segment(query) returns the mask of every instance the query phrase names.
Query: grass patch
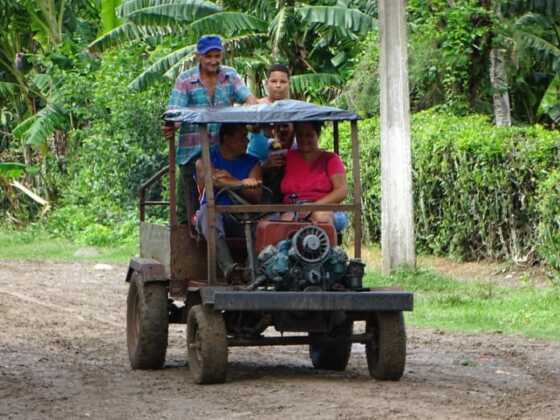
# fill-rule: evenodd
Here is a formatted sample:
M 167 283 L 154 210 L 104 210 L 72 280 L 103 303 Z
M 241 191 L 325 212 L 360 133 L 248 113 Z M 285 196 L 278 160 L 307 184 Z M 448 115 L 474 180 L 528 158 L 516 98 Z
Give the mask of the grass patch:
M 529 285 L 516 288 L 497 286 L 491 283 L 471 282 L 461 282 L 424 269 L 413 272 L 400 271 L 388 277 L 377 273 L 368 273 L 365 282 L 368 287 L 396 286 L 415 293 L 415 307 L 413 312 L 407 314 L 407 321 L 414 325 L 454 331 L 493 332 L 499 331 L 508 334 L 521 334 L 532 337 L 560 340 L 560 287 L 534 287 Z
M 121 263 L 127 263 L 131 257 L 138 254 L 138 244 L 129 243 L 112 246 L 90 246 L 78 244 L 67 239 L 55 238 L 40 229 L 12 230 L 0 230 L 0 260 L 49 261 L 71 261 Z
M 454 331 L 489 332 L 500 331 L 507 334 L 522 334 L 526 336 L 560 340 L 560 286 L 542 287 L 534 287 L 528 283 L 517 288 L 498 286 L 490 282 L 474 282 L 460 281 L 423 268 L 415 272 L 400 271 L 390 276 L 384 276 L 376 272 L 369 272 L 364 281 L 366 286 L 372 287 L 395 286 L 415 293 L 415 310 L 406 314 L 407 320 L 411 325 Z M 39 228 L 29 228 L 25 230 L 0 229 L 0 260 L 53 261 L 128 263 L 131 257 L 138 254 L 138 246 L 136 241 L 112 246 L 88 246 L 76 243 L 66 239 L 55 238 Z M 82 250 L 94 251 L 96 255 L 76 255 L 77 251 Z

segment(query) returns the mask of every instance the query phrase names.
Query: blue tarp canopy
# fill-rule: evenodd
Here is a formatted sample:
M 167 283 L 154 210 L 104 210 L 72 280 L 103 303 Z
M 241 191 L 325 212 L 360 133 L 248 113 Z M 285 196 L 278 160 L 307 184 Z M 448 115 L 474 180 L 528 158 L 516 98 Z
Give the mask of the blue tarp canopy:
M 324 121 L 335 121 L 356 120 L 361 119 L 357 114 L 337 108 L 317 105 L 297 100 L 280 100 L 270 104 L 261 104 L 246 106 L 235 106 L 216 108 L 181 108 L 171 109 L 164 113 L 164 120 L 172 122 L 182 122 L 194 124 L 223 123 L 265 124 L 270 123 Z

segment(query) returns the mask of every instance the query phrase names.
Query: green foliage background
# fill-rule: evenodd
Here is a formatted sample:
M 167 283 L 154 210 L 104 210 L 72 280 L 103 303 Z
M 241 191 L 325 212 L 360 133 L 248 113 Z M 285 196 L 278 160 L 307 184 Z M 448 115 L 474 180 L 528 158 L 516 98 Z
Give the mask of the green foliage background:
M 165 165 L 167 157 L 166 144 L 160 133 L 161 115 L 165 109 L 170 83 L 161 82 L 141 92 L 133 92 L 126 86 L 143 65 L 142 55 L 145 45 L 137 45 L 126 50 L 114 51 L 106 54 L 98 71 L 93 74 L 78 74 L 67 88 L 71 91 L 84 93 L 76 98 L 75 106 L 79 109 L 87 109 L 92 123 L 78 129 L 73 133 L 71 149 L 68 154 L 66 172 L 61 182 L 62 195 L 59 207 L 47 218 L 47 226 L 52 233 L 75 239 L 90 245 L 102 245 L 131 239 L 136 229 L 136 191 L 141 182 Z
M 442 111 L 430 110 L 414 114 L 412 121 L 412 152 L 417 246 L 420 252 L 454 256 L 459 259 L 504 258 L 522 262 L 533 262 L 539 259 L 558 267 L 560 224 L 558 213 L 560 202 L 559 176 L 560 162 L 560 133 L 537 126 L 528 127 L 496 128 L 486 116 L 476 115 L 461 117 Z M 361 146 L 361 166 L 366 240 L 377 242 L 380 238 L 381 215 L 379 119 L 373 118 L 360 122 L 359 127 Z M 341 129 L 341 150 L 346 163 L 351 163 L 349 126 L 343 125 Z
M 227 46 L 227 63 L 236 67 L 256 93 L 262 93 L 262 76 L 268 62 L 287 61 L 293 70 L 292 93 L 319 103 L 335 103 L 371 118 L 361 122 L 363 195 L 367 241 L 378 241 L 380 228 L 379 111 L 377 2 L 369 0 L 246 1 L 226 0 L 218 2 L 135 0 L 116 1 L 80 0 L 56 3 L 65 7 L 36 14 L 37 0 L 0 0 L 0 123 L 0 213 L 3 224 L 25 227 L 36 221 L 53 235 L 92 245 L 134 242 L 137 222 L 136 191 L 140 183 L 165 164 L 166 146 L 159 132 L 160 119 L 175 75 L 183 67 L 192 65 L 192 45 L 200 32 L 221 33 Z M 411 94 L 415 198 L 418 249 L 423 252 L 447 255 L 465 259 L 504 258 L 519 261 L 546 261 L 550 267 L 560 269 L 559 133 L 554 130 L 560 119 L 559 0 L 489 2 L 485 0 L 408 0 L 410 90 Z M 514 128 L 498 129 L 492 125 L 492 93 L 490 54 L 496 48 L 504 55 L 505 88 L 511 99 Z M 11 184 L 16 178 L 52 204 L 48 212 Z M 343 127 L 343 152 L 348 163 L 348 132 Z M 164 187 L 154 190 L 152 199 L 165 194 Z M 16 55 L 25 58 L 22 68 L 15 64 Z

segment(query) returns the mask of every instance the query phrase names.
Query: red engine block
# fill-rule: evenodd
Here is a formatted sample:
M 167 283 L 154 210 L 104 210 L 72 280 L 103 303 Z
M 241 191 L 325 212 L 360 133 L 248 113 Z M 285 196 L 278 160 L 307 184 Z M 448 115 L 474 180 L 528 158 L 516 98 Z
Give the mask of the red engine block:
M 263 248 L 269 245 L 276 245 L 280 240 L 289 239 L 301 228 L 310 224 L 310 222 L 278 221 L 272 221 L 264 220 L 258 222 L 256 230 L 256 250 L 257 256 Z M 336 232 L 333 225 L 329 223 L 313 223 L 322 228 L 327 234 L 329 238 L 330 246 L 336 246 L 337 242 Z

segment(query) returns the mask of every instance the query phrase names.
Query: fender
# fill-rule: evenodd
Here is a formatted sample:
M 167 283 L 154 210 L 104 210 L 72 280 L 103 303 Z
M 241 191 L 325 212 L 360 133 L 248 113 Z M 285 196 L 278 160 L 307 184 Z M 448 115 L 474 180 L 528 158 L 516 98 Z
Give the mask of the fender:
M 125 281 L 129 283 L 134 272 L 139 273 L 143 283 L 152 283 L 156 282 L 169 284 L 169 279 L 166 274 L 164 265 L 154 259 L 135 257 L 130 261 Z

